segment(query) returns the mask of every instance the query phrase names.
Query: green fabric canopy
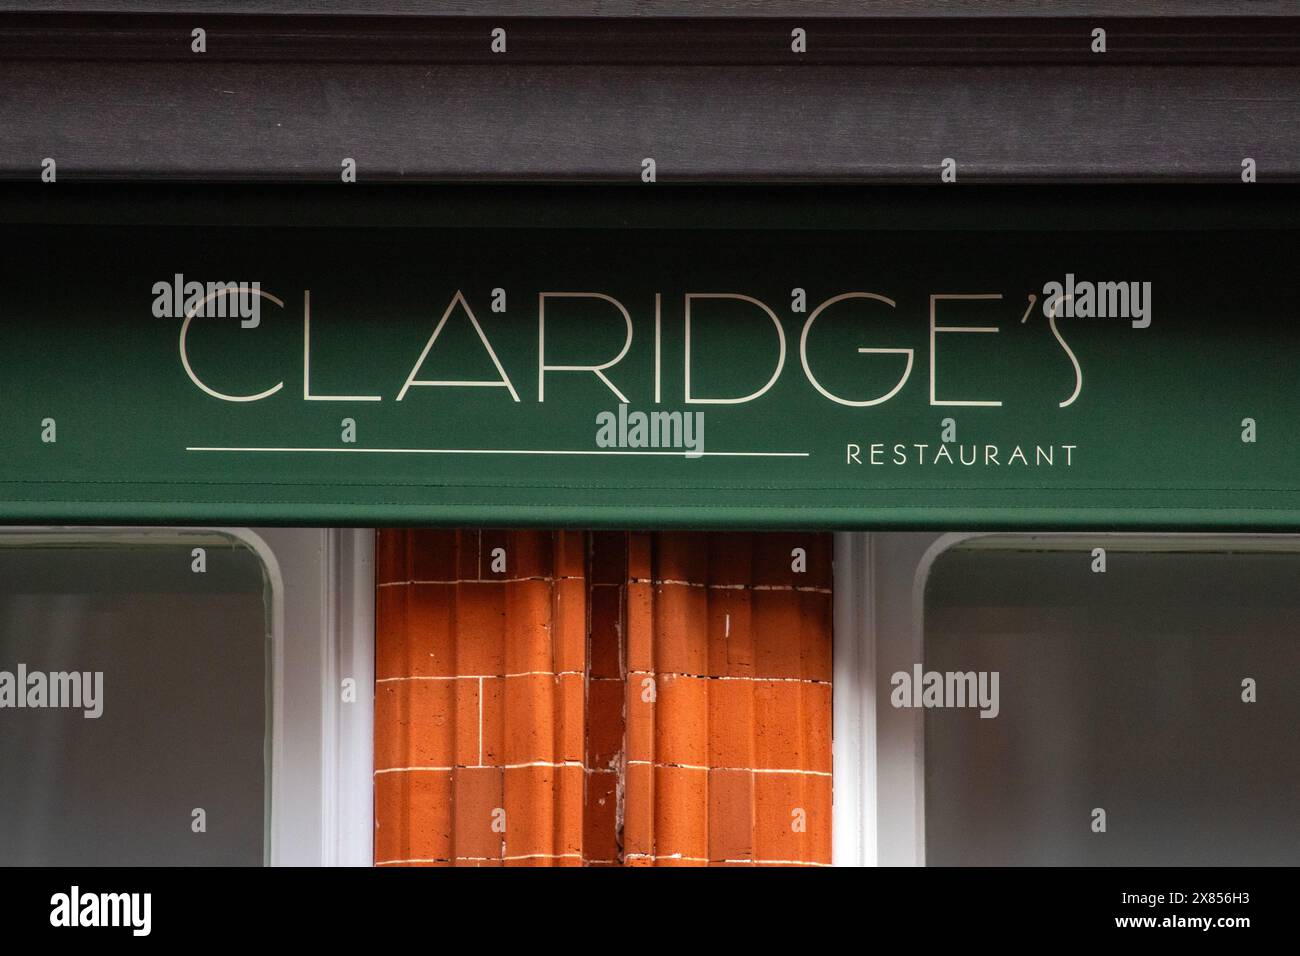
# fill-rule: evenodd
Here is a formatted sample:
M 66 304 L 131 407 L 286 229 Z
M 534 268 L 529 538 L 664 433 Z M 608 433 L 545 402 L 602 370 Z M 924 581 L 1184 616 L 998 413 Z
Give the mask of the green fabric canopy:
M 1135 209 L 1122 229 L 1060 228 L 1008 218 L 943 230 L 931 207 L 919 229 L 904 214 L 819 229 L 778 217 L 758 228 L 753 213 L 675 228 L 661 209 L 641 223 L 523 228 L 490 220 L 284 228 L 265 224 L 3 224 L 3 342 L 0 347 L 0 521 L 13 522 L 432 524 L 853 528 L 1292 528 L 1300 526 L 1300 341 L 1292 284 L 1300 247 L 1296 231 L 1238 223 L 1214 229 L 1155 228 Z

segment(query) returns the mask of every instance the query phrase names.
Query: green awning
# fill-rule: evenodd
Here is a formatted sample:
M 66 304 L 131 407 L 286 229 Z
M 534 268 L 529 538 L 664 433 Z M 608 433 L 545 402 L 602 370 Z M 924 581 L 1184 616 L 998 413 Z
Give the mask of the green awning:
M 299 228 L 220 213 L 114 226 L 105 213 L 56 218 L 1 224 L 0 519 L 7 522 L 120 522 L 902 528 L 1294 528 L 1300 525 L 1300 337 L 1293 284 L 1300 251 L 1294 193 L 1225 219 L 1223 193 L 1199 229 L 1194 198 L 1172 224 L 1135 201 L 1080 226 L 1077 194 L 1070 228 L 1053 227 L 1049 207 L 987 203 L 977 222 L 956 189 L 950 211 L 920 190 L 914 217 L 893 197 L 889 219 L 840 204 L 821 229 L 796 194 L 682 204 L 678 225 L 643 189 L 624 196 L 621 218 L 555 199 L 535 227 L 521 228 L 490 193 L 457 194 L 457 209 L 397 223 L 317 220 Z

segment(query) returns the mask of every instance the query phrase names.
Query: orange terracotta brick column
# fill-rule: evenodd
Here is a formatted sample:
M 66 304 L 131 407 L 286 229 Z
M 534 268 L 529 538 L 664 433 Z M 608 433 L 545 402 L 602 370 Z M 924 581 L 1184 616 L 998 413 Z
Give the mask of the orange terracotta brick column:
M 827 535 L 677 533 L 631 536 L 627 624 L 627 772 L 623 859 L 630 864 L 829 865 L 831 849 L 831 538 Z
M 582 863 L 586 642 L 585 539 L 581 533 L 380 530 L 377 541 L 377 606 L 375 748 L 375 862 L 425 864 Z
M 830 536 L 400 530 L 384 530 L 378 532 L 375 749 L 375 862 L 380 865 L 824 864 L 830 855 Z

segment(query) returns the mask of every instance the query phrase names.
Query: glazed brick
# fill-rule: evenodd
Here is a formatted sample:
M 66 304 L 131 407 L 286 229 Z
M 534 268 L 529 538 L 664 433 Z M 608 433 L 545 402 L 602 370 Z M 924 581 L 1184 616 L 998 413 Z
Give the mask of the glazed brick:
M 792 591 L 767 591 L 754 593 L 752 603 L 752 620 L 756 676 L 808 678 L 804 671 L 801 644 L 803 627 L 801 618 L 802 608 L 801 593 Z
M 703 588 L 674 584 L 656 586 L 655 595 L 653 669 L 659 672 L 704 675 L 708 674 L 708 592 Z
M 800 592 L 800 639 L 799 644 L 804 678 L 829 682 L 833 676 L 832 650 L 833 616 L 833 601 L 830 594 Z
M 410 549 L 414 543 L 412 533 L 405 530 L 379 528 L 375 533 L 375 574 L 376 586 L 410 579 L 407 572 L 410 555 Z
M 376 583 L 402 582 L 413 580 L 440 581 L 454 581 L 458 579 L 458 554 L 462 533 L 453 530 L 431 529 L 418 529 L 410 531 L 391 529 L 378 529 L 376 536 Z
M 483 718 L 484 764 L 507 765 L 534 762 L 583 761 L 585 747 L 584 732 L 585 687 L 582 675 L 572 674 L 556 677 L 546 674 L 530 674 L 483 680 Z
M 587 731 L 586 766 L 596 769 L 604 769 L 614 765 L 622 753 L 624 745 L 624 715 L 626 684 L 620 680 L 603 680 L 592 678 L 587 685 Z
M 790 587 L 830 586 L 830 535 L 771 534 L 383 531 L 376 547 L 380 580 L 462 581 L 458 584 L 396 585 L 377 589 L 377 676 L 460 676 L 462 680 L 384 681 L 375 687 L 376 767 L 453 766 L 453 772 L 380 772 L 375 779 L 377 860 L 431 860 L 460 865 L 573 865 L 614 861 L 632 865 L 753 865 L 755 861 L 829 862 L 831 777 L 783 770 L 829 772 L 831 761 L 831 596 Z M 808 548 L 808 575 L 792 575 L 788 554 L 793 547 Z M 507 570 L 494 575 L 487 563 L 492 546 L 507 550 Z M 491 811 L 498 806 L 506 813 L 506 835 L 491 833 Z M 795 833 L 790 826 L 794 806 L 806 813 L 807 833 Z M 654 676 L 657 701 L 643 701 L 641 681 Z M 666 578 L 690 585 L 651 584 Z
M 376 775 L 374 789 L 375 811 L 375 857 L 376 861 L 422 859 L 450 860 L 452 853 L 452 809 L 450 772 L 396 772 Z
M 388 682 L 377 685 L 375 697 L 375 769 L 416 766 L 433 767 L 473 764 L 478 762 L 479 732 L 478 680 L 437 679 Z
M 581 766 L 564 766 L 557 770 L 555 793 L 555 815 L 553 823 L 553 845 L 558 858 L 550 865 L 565 866 L 581 866 L 583 859 L 583 816 L 586 806 L 587 774 Z
M 752 584 L 763 586 L 810 587 L 830 589 L 833 576 L 833 536 L 825 533 L 773 533 L 755 535 Z M 796 548 L 802 548 L 806 553 L 807 569 L 802 573 L 796 573 L 792 568 L 793 559 L 792 552 Z
M 439 589 L 451 598 L 452 608 L 445 625 L 451 631 L 447 637 L 435 636 L 435 643 L 450 642 L 454 648 L 454 673 L 461 675 L 500 675 L 507 672 L 506 650 L 507 646 L 507 603 L 503 601 L 504 589 L 513 585 L 503 584 L 462 583 L 450 589 Z
M 644 763 L 629 763 L 625 772 L 623 845 L 624 859 L 631 865 L 651 865 L 651 861 L 645 858 L 654 854 L 655 810 L 659 796 L 655 786 L 655 770 L 651 765 Z
M 709 556 L 709 535 L 701 532 L 667 532 L 656 534 L 653 567 L 653 576 L 655 581 L 685 581 L 704 584 L 708 582 Z
M 657 763 L 697 766 L 706 766 L 708 759 L 709 721 L 709 683 L 707 679 L 662 675 L 658 680 L 655 750 Z
M 553 568 L 555 577 L 562 579 L 586 579 L 587 541 L 587 534 L 580 531 L 566 530 L 553 532 L 554 538 L 553 544 L 554 552 Z
M 711 862 L 736 861 L 752 861 L 754 832 L 753 809 L 753 775 L 749 771 L 711 770 L 708 774 L 709 816 L 708 821 L 708 857 Z
M 505 688 L 507 681 L 515 678 L 496 677 L 480 679 L 481 715 L 481 761 L 476 761 L 491 766 L 500 766 L 506 764 Z
M 708 772 L 700 770 L 674 767 L 656 767 L 655 771 L 654 850 L 657 865 L 671 865 L 671 860 L 664 859 L 676 856 L 707 860 L 709 808 L 708 791 Z
M 715 533 L 708 536 L 708 568 L 705 582 L 711 585 L 749 585 L 752 579 L 754 547 L 754 538 L 763 536 L 742 532 Z
M 504 806 L 507 821 L 506 856 L 513 857 L 574 855 L 580 865 L 582 849 L 582 833 L 581 814 L 584 803 L 585 772 L 581 766 L 550 767 L 508 767 L 504 771 Z M 562 865 L 564 860 L 543 860 L 541 865 Z M 507 861 L 511 866 L 527 861 Z
M 648 583 L 629 583 L 625 589 L 626 615 L 626 657 L 628 670 L 646 672 L 655 670 L 655 586 Z
M 607 585 L 592 585 L 589 595 L 589 620 L 590 636 L 589 667 L 591 677 L 622 679 L 622 587 Z
M 396 863 L 383 861 L 376 858 L 376 865 L 386 868 L 425 868 L 444 867 L 448 865 L 446 861 L 425 859 L 419 860 L 409 860 Z
M 506 814 L 505 857 L 520 857 L 555 854 L 554 841 L 555 808 L 560 768 L 548 767 L 517 767 L 504 770 L 504 807 Z
M 752 595 L 752 628 L 754 644 L 754 672 L 758 677 L 784 677 L 829 681 L 832 675 L 831 658 L 831 627 L 832 603 L 830 595 L 810 592 L 780 591 L 755 591 Z
M 587 648 L 587 590 L 585 582 L 580 579 L 560 579 L 553 584 L 552 656 L 554 669 L 558 672 L 583 672 L 586 666 Z
M 810 724 L 820 723 L 817 705 L 824 705 L 823 713 L 829 712 L 829 693 L 819 694 L 819 687 L 829 691 L 827 686 L 785 681 L 754 681 L 753 686 L 752 730 L 754 743 L 754 766 L 770 769 L 795 769 L 829 771 L 830 767 L 821 763 L 825 753 L 813 752 L 815 745 L 810 739 Z
M 499 529 L 482 529 L 479 533 L 479 543 L 474 572 L 471 579 L 482 581 L 500 581 L 510 578 L 519 578 L 526 577 L 521 568 L 520 549 L 516 544 L 517 533 Z M 505 565 L 503 571 L 492 571 L 493 560 L 491 556 L 494 549 L 503 549 Z
M 491 530 L 480 531 L 479 562 L 478 577 L 483 580 L 534 578 L 549 578 L 554 576 L 554 557 L 555 541 L 553 532 L 526 530 L 521 531 Z M 493 551 L 498 548 L 504 550 L 505 567 L 503 571 L 493 571 Z
M 656 710 L 659 678 L 646 674 L 632 674 L 625 684 L 625 714 L 627 759 L 653 761 L 656 753 Z M 648 689 L 654 689 L 654 695 L 647 693 Z M 653 682 L 647 687 L 646 681 Z
M 504 622 L 498 599 L 488 589 L 502 586 L 471 584 L 414 584 L 379 589 L 377 595 L 376 622 L 377 632 L 386 635 L 385 640 L 377 642 L 376 665 L 378 679 L 411 676 L 453 676 L 500 673 L 504 666 Z
M 717 680 L 708 682 L 709 701 L 708 766 L 724 768 L 748 768 L 754 766 L 754 682 L 746 680 Z
M 553 596 L 551 584 L 545 581 L 525 580 L 492 586 L 504 589 L 504 613 L 499 615 L 501 630 L 497 640 L 504 651 L 505 666 L 504 673 L 550 672 L 555 668 L 552 641 L 552 610 Z M 494 603 L 501 605 L 501 598 L 497 596 Z
M 473 581 L 479 579 L 480 543 L 481 533 L 477 530 L 462 530 L 456 532 L 457 537 L 456 552 L 456 569 L 454 579 L 458 581 Z
M 831 778 L 799 774 L 782 774 L 754 773 L 755 813 L 755 855 L 758 860 L 792 861 L 829 864 L 831 848 Z M 806 832 L 797 832 L 792 828 L 793 812 L 797 807 L 805 812 Z
M 553 730 L 553 750 L 555 762 L 582 762 L 587 748 L 587 734 L 589 723 L 587 712 L 588 702 L 588 691 L 586 682 L 581 674 L 564 674 L 553 679 L 556 718 Z M 621 718 L 618 724 L 618 732 L 621 733 Z
M 646 532 L 631 532 L 628 537 L 627 577 L 628 581 L 650 581 L 653 577 L 653 543 L 656 535 Z
M 376 634 L 375 661 L 376 679 L 409 676 L 415 673 L 420 663 L 417 657 L 428 652 L 418 650 L 411 638 L 411 630 L 408 623 L 409 619 L 410 588 L 406 586 L 376 588 L 375 597 L 375 622 Z
M 627 532 L 596 531 L 590 533 L 590 565 L 588 578 L 590 583 L 621 585 L 627 581 Z
M 457 866 L 483 859 L 501 859 L 505 845 L 504 834 L 492 831 L 493 811 L 504 808 L 503 787 L 503 770 L 496 768 L 459 768 L 452 774 L 452 788 L 454 840 L 453 849 Z
M 617 865 L 621 855 L 618 828 L 618 806 L 619 770 L 589 772 L 586 782 L 585 804 L 583 814 L 583 859 L 590 865 Z
M 376 595 L 376 633 L 385 637 L 376 642 L 376 679 L 416 676 L 456 676 L 459 672 L 456 657 L 456 585 L 422 584 L 379 588 Z
M 805 747 L 803 769 L 831 773 L 833 769 L 833 740 L 832 731 L 833 689 L 831 684 L 802 684 L 801 689 L 802 702 L 801 719 Z
M 502 711 L 504 750 L 504 763 L 508 765 L 540 761 L 555 762 L 556 680 L 545 674 L 507 677 L 503 683 Z M 485 730 L 485 737 L 494 736 L 493 732 Z M 485 722 L 490 718 L 485 712 Z
M 747 590 L 711 589 L 708 593 L 708 663 L 707 676 L 744 677 L 756 676 L 752 605 L 752 592 Z

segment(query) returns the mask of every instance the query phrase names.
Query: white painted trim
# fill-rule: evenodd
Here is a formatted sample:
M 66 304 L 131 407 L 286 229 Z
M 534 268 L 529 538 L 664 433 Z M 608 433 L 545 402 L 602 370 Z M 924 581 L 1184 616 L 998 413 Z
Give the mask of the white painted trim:
M 269 528 L 260 530 L 278 559 L 284 579 L 285 651 L 280 699 L 283 710 L 279 772 L 273 790 L 272 828 L 275 851 L 271 865 L 371 865 L 373 858 L 373 759 L 374 531 L 370 529 Z M 356 703 L 342 704 L 342 680 L 349 677 L 356 681 Z
M 938 536 L 926 549 L 915 568 L 911 592 L 911 645 L 914 649 L 916 662 L 924 662 L 924 632 L 925 591 L 933 564 L 941 554 L 965 540 L 983 536 L 983 533 L 949 533 Z M 926 859 L 926 841 L 925 812 L 926 804 L 924 710 L 912 709 L 907 712 L 913 725 L 911 737 L 915 770 L 913 789 L 914 797 L 914 857 L 916 866 L 924 866 Z
M 888 675 L 921 659 L 921 612 L 928 568 L 938 554 L 958 541 L 976 535 L 894 532 L 835 534 L 834 702 L 833 719 L 834 785 L 833 816 L 833 863 L 850 866 L 910 866 L 924 863 L 924 723 L 920 712 L 894 710 L 888 706 Z
M 832 864 L 839 866 L 875 866 L 877 861 L 876 828 L 876 730 L 874 689 L 875 631 L 870 534 L 838 533 L 834 534 L 833 745 Z
M 327 744 L 324 767 L 334 775 L 323 780 L 324 793 L 336 795 L 326 819 L 323 861 L 326 865 L 369 866 L 373 864 L 374 815 L 373 810 L 373 748 L 375 616 L 375 529 L 340 529 L 330 532 L 337 543 L 334 562 L 338 608 L 335 620 L 335 678 L 332 686 L 337 688 L 345 677 L 355 681 L 356 702 L 343 706 L 337 693 L 331 698 L 336 702 L 331 753 Z

